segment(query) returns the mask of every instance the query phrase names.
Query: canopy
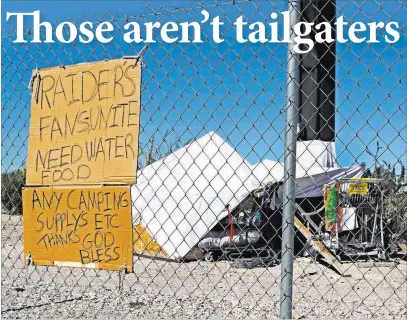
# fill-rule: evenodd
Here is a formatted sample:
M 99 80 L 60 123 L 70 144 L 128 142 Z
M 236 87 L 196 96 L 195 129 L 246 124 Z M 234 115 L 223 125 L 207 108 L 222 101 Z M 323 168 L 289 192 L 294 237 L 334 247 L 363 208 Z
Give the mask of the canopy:
M 341 168 L 337 167 L 325 167 L 317 165 L 307 168 L 300 163 L 297 163 L 296 170 L 296 198 L 302 198 L 317 197 L 322 195 L 322 190 L 324 185 L 341 178 L 361 177 L 363 175 L 364 171 L 363 167 L 357 166 Z M 284 167 L 281 163 L 269 160 L 265 160 L 252 167 L 252 184 L 256 189 L 269 183 L 283 181 L 284 177 Z
M 200 239 L 222 219 L 227 216 L 226 205 L 229 204 L 231 209 L 238 205 L 250 192 L 268 183 L 282 181 L 284 173 L 284 169 L 281 163 L 269 160 L 265 160 L 253 167 L 239 155 L 236 151 L 214 132 L 210 132 L 201 138 L 144 168 L 138 171 L 137 184 L 132 186 L 131 190 L 133 202 L 133 223 L 144 225 L 153 238 L 172 259 L 182 258 L 198 243 Z M 298 164 L 297 171 L 297 197 L 306 197 L 321 196 L 323 184 L 343 176 L 352 177 L 362 172 L 362 168 L 358 167 L 346 168 L 325 168 L 320 165 L 306 168 Z

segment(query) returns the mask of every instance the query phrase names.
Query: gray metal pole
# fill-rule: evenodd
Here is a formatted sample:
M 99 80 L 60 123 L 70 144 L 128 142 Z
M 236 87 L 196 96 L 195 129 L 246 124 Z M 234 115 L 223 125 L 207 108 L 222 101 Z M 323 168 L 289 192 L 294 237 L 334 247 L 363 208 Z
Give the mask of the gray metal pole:
M 287 86 L 286 125 L 285 144 L 284 167 L 284 181 L 283 190 L 284 194 L 283 205 L 282 234 L 282 244 L 280 296 L 280 319 L 292 319 L 292 298 L 293 276 L 294 244 L 295 227 L 294 224 L 295 202 L 296 151 L 297 131 L 299 113 L 300 89 L 300 83 L 299 54 L 295 53 L 294 48 L 294 42 L 288 44 Z M 294 25 L 300 21 L 300 0 L 289 0 L 289 4 L 288 9 L 290 13 L 290 38 L 293 39 L 294 35 Z

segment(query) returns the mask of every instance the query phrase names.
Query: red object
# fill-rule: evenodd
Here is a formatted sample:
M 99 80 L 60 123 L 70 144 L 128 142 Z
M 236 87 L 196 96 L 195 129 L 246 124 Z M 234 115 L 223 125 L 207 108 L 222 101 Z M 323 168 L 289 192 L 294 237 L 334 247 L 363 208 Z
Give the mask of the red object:
M 234 233 L 234 225 L 233 218 L 230 211 L 229 206 L 226 207 L 226 208 L 228 212 L 228 219 L 230 227 L 229 237 L 230 239 L 230 245 L 233 241 Z

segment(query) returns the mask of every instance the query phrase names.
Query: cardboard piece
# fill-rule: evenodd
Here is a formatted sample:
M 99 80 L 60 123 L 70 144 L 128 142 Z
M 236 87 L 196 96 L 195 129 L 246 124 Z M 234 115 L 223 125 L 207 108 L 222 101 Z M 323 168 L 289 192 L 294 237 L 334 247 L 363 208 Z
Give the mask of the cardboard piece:
M 351 195 L 359 195 L 357 194 L 363 195 L 367 195 L 368 193 L 368 183 L 364 183 L 349 183 L 348 190 L 348 194 Z
M 153 240 L 147 229 L 142 224 L 138 224 L 133 226 L 133 249 L 136 254 L 143 255 L 148 255 L 158 257 L 168 257 L 168 255 L 160 246 L 157 242 Z
M 141 66 L 133 59 L 118 59 L 113 60 L 44 69 L 40 70 L 33 83 L 27 171 L 27 185 L 61 185 L 110 183 L 131 184 L 136 182 L 140 109 Z
M 40 187 L 26 187 L 23 191 L 24 250 L 25 258 L 30 254 L 34 265 L 48 265 L 91 268 L 110 270 L 118 270 L 125 265 L 128 272 L 132 272 L 133 257 L 131 204 L 130 191 L 130 186 L 75 186 L 65 187 L 58 186 Z
M 315 240 L 315 235 L 296 217 L 294 217 L 294 224 L 299 231 L 305 236 L 307 240 L 310 240 L 310 244 L 324 257 L 329 264 L 330 265 L 341 275 L 345 275 L 345 271 L 343 266 L 341 262 L 327 249 L 321 241 L 317 240 Z

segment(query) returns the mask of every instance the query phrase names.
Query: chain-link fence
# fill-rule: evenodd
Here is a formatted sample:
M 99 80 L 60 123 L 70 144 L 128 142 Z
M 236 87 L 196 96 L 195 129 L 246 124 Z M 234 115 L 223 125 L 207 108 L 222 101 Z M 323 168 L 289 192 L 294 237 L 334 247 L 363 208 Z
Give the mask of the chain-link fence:
M 120 37 L 125 22 L 201 21 L 203 9 L 223 20 L 224 41 L 218 45 L 213 42 L 170 44 L 157 40 L 143 53 L 138 182 L 132 187 L 133 203 L 134 272 L 130 273 L 63 267 L 34 266 L 24 262 L 21 189 L 25 184 L 31 93 L 27 88 L 33 69 L 111 59 L 138 54 L 144 45 L 113 42 L 107 44 L 13 43 L 17 30 L 2 29 L 2 317 L 24 317 L 118 317 L 196 317 L 271 318 L 292 316 L 296 318 L 405 318 L 407 314 L 407 192 L 405 167 L 407 160 L 407 7 L 405 0 L 350 1 L 304 1 L 288 6 L 288 1 L 235 1 L 201 2 L 136 2 L 137 10 L 129 9 L 77 17 L 71 21 L 76 24 L 84 21 L 110 21 L 116 28 L 110 35 Z M 237 43 L 233 23 L 240 14 L 248 21 L 270 23 L 270 13 L 288 11 L 296 20 L 330 22 L 341 16 L 350 24 L 395 21 L 399 23 L 400 41 L 392 44 L 371 42 L 318 44 L 307 54 L 287 54 L 287 43 Z M 383 39 L 386 29 L 378 27 L 376 36 Z M 210 39 L 208 28 L 203 24 L 203 38 Z M 117 3 L 117 7 L 130 8 L 134 3 Z M 280 15 L 275 21 L 284 23 Z

